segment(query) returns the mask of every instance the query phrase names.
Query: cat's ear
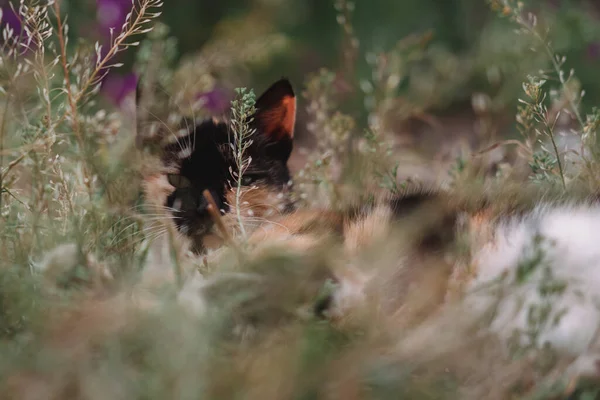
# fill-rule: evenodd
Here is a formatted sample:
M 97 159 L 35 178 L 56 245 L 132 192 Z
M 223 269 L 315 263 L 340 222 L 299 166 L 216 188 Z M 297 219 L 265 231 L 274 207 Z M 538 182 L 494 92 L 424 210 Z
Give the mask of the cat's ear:
M 138 76 L 135 93 L 135 123 L 136 132 L 135 136 L 136 140 L 135 139 L 136 146 L 141 148 L 143 144 L 143 135 L 144 123 L 146 115 L 145 109 L 143 108 L 142 104 L 142 81 L 141 76 Z
M 270 86 L 257 100 L 255 106 L 257 110 L 254 119 L 258 134 L 264 136 L 267 140 L 268 151 L 271 156 L 286 161 L 291 153 L 296 115 L 296 97 L 290 82 L 287 79 L 283 78 Z

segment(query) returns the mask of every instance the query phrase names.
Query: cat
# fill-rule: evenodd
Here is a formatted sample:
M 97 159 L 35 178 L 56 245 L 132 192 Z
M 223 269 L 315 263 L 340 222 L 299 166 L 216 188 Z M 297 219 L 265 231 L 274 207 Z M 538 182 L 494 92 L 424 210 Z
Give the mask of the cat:
M 289 198 L 293 188 L 287 163 L 292 150 L 296 102 L 292 85 L 286 78 L 271 85 L 256 102 L 257 113 L 254 117 L 255 141 L 250 151 L 255 167 L 243 183 L 244 189 L 253 185 L 259 200 L 249 201 L 243 212 L 263 219 L 248 240 L 252 243 L 284 241 L 291 246 L 314 246 L 327 234 L 337 235 L 345 247 L 349 259 L 363 247 L 390 232 L 391 228 L 420 210 L 421 233 L 415 231 L 414 248 L 403 248 L 404 253 L 427 254 L 444 248 L 461 234 L 469 236 L 471 249 L 468 259 L 468 273 L 458 264 L 452 266 L 447 278 L 449 289 L 452 279 L 460 282 L 462 300 L 473 317 L 485 315 L 493 306 L 498 307 L 489 329 L 508 341 L 515 334 L 523 341 L 529 329 L 527 316 L 543 299 L 536 289 L 518 280 L 528 278 L 558 280 L 554 292 L 550 294 L 558 308 L 545 317 L 555 320 L 553 324 L 546 320 L 537 323 L 540 342 L 532 345 L 542 346 L 547 342 L 562 350 L 577 348 L 580 354 L 594 340 L 595 330 L 600 324 L 591 287 L 585 286 L 595 282 L 595 260 L 600 258 L 589 239 L 593 236 L 594 226 L 600 226 L 599 209 L 595 203 L 583 203 L 576 206 L 537 204 L 527 212 L 502 214 L 496 218 L 490 218 L 489 204 L 480 203 L 469 210 L 440 191 L 419 189 L 342 210 L 297 210 Z M 197 212 L 198 205 L 205 205 L 200 195 L 205 188 L 210 190 L 226 220 L 236 222 L 232 212 L 231 183 L 235 164 L 231 158 L 231 136 L 225 122 L 204 121 L 194 129 L 192 137 L 166 146 L 165 165 L 173 166 L 177 173 L 167 175 L 167 179 L 174 189 L 164 200 L 166 206 L 172 209 L 179 230 L 197 241 L 211 236 L 214 224 L 209 214 Z M 377 280 L 358 271 L 347 269 L 333 274 L 339 290 L 314 306 L 317 314 L 340 315 L 348 311 L 346 296 L 362 299 L 365 288 Z M 517 286 L 504 289 L 504 297 L 498 298 L 496 282 L 504 277 Z M 277 212 L 269 213 L 270 208 L 261 208 L 268 197 Z M 430 227 L 425 223 L 424 214 L 436 214 Z M 191 143 L 192 147 L 181 147 L 180 143 Z M 567 308 L 572 308 L 572 314 L 565 313 Z M 532 270 L 525 273 L 524 264 Z M 562 287 L 570 283 L 574 288 Z M 533 344 L 517 342 L 523 346 Z M 578 348 L 573 340 L 580 341 Z
M 254 133 L 246 141 L 250 144 L 244 152 L 244 158 L 250 161 L 248 168 L 242 172 L 238 183 L 238 166 L 235 158 L 236 144 L 230 123 L 211 118 L 176 134 L 166 135 L 163 141 L 160 162 L 162 166 L 161 171 L 145 178 L 145 198 L 151 203 L 170 212 L 178 231 L 191 240 L 193 250 L 197 253 L 204 253 L 207 249 L 219 247 L 224 239 L 215 226 L 215 218 L 209 211 L 209 204 L 203 193 L 208 191 L 228 229 L 234 229 L 238 224 L 237 208 L 248 225 L 256 225 L 258 221 L 291 212 L 294 208 L 291 198 L 292 182 L 287 162 L 292 151 L 296 110 L 296 97 L 289 80 L 282 78 L 271 85 L 255 102 L 256 113 L 250 118 L 250 127 Z
M 248 243 L 254 244 L 286 242 L 290 246 L 303 247 L 315 245 L 332 237 L 343 244 L 349 257 L 374 239 L 375 232 L 386 232 L 391 222 L 397 222 L 419 210 L 426 209 L 429 214 L 440 218 L 431 218 L 432 225 L 422 224 L 424 228 L 412 235 L 419 252 L 430 252 L 443 248 L 452 236 L 452 227 L 455 216 L 451 209 L 443 205 L 448 202 L 441 192 L 430 187 L 415 186 L 393 196 L 381 195 L 372 200 L 334 210 L 314 209 L 298 209 L 292 200 L 293 186 L 288 161 L 293 150 L 296 109 L 296 96 L 290 80 L 282 78 L 269 86 L 255 102 L 256 113 L 251 117 L 252 142 L 245 154 L 251 161 L 240 182 L 240 200 L 236 199 L 238 170 L 234 155 L 237 147 L 230 122 L 226 120 L 208 119 L 195 125 L 186 122 L 176 135 L 164 128 L 161 144 L 160 171 L 145 177 L 145 198 L 159 210 L 165 210 L 165 220 L 172 221 L 179 233 L 189 240 L 191 249 L 197 254 L 221 248 L 229 235 L 235 236 L 239 229 L 240 220 L 249 231 Z M 339 296 L 335 299 L 326 297 L 313 308 L 318 315 L 341 315 L 340 311 L 331 311 L 335 304 L 343 302 Z M 208 201 L 202 195 L 207 189 L 220 212 L 221 230 L 208 209 Z M 344 280 L 336 275 L 346 272 L 336 271 L 327 276 L 339 284 Z M 138 123 L 139 129 L 146 130 L 143 123 Z
M 599 224 L 596 206 L 583 204 L 576 207 L 545 206 L 539 205 L 524 213 L 505 214 L 491 219 L 485 204 L 467 210 L 440 191 L 419 189 L 343 210 L 297 210 L 290 198 L 293 188 L 286 163 L 292 150 L 295 115 L 295 96 L 289 80 L 274 83 L 258 100 L 255 118 L 256 140 L 250 154 L 263 176 L 251 176 L 242 183 L 245 190 L 253 184 L 261 200 L 247 202 L 243 217 L 256 216 L 260 218 L 249 238 L 250 244 L 279 243 L 309 251 L 331 233 L 342 242 L 347 254 L 347 265 L 330 273 L 337 289 L 314 305 L 314 314 L 334 320 L 346 318 L 364 305 L 371 293 L 378 291 L 396 291 L 405 285 L 409 275 L 419 286 L 428 279 L 403 272 L 396 278 L 386 282 L 351 265 L 353 255 L 388 234 L 393 227 L 419 210 L 437 215 L 434 223 L 415 233 L 414 248 L 403 248 L 403 252 L 419 255 L 435 252 L 454 242 L 460 234 L 469 236 L 472 249 L 466 262 L 468 272 L 457 263 L 443 269 L 441 289 L 448 296 L 454 286 L 460 287 L 459 302 L 448 301 L 433 293 L 431 318 L 415 336 L 404 341 L 424 354 L 436 350 L 426 340 L 435 341 L 434 335 L 441 330 L 463 332 L 456 339 L 462 339 L 475 322 L 483 320 L 492 312 L 492 317 L 480 332 L 491 333 L 505 342 L 507 352 L 513 345 L 537 350 L 549 345 L 567 357 L 576 357 L 570 369 L 575 374 L 594 373 L 597 357 L 587 349 L 597 347 L 596 329 L 600 328 L 599 315 L 593 291 L 595 259 L 600 257 L 585 237 L 593 237 L 594 226 Z M 202 201 L 200 195 L 204 189 L 210 189 L 230 230 L 238 223 L 232 210 L 231 183 L 235 165 L 231 157 L 231 142 L 226 123 L 210 120 L 195 127 L 192 137 L 179 142 L 203 144 L 183 148 L 177 143 L 167 145 L 165 163 L 178 173 L 167 174 L 167 180 L 174 189 L 167 194 L 163 204 L 172 209 L 179 230 L 196 242 L 195 250 L 204 251 L 209 241 L 220 234 L 214 232 L 214 222 L 208 214 L 200 215 L 195 209 Z M 536 322 L 537 336 L 531 340 L 531 313 L 544 313 L 545 299 L 534 285 L 520 283 L 524 263 L 531 266 L 530 278 L 539 280 L 557 273 L 558 279 L 550 296 L 557 307 L 546 315 L 545 320 Z M 399 270 L 405 271 L 410 254 L 400 254 Z M 260 208 L 266 198 L 282 200 L 267 208 Z M 505 278 L 517 286 L 504 285 L 499 293 L 497 282 Z M 547 236 L 549 242 L 538 243 L 538 238 Z M 544 255 L 538 254 L 535 246 L 542 246 Z M 531 261 L 532 254 L 536 262 L 546 264 L 537 267 Z M 222 246 L 222 239 L 212 242 Z M 456 316 L 454 307 L 461 311 Z M 199 136 L 210 138 L 204 141 Z

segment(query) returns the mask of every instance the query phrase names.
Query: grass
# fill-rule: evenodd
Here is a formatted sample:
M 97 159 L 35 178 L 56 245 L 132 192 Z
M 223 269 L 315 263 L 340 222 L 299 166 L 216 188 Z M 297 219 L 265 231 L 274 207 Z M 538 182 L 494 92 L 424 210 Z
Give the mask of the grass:
M 149 149 L 136 147 L 136 138 L 151 139 L 150 129 L 137 131 L 126 111 L 112 110 L 98 97 L 99 84 L 109 70 L 120 67 L 114 56 L 141 45 L 137 68 L 161 87 L 165 99 L 152 96 L 139 112 L 152 113 L 158 122 L 176 130 L 181 116 L 191 123 L 205 113 L 182 87 L 188 81 L 203 87 L 212 83 L 193 74 L 209 74 L 215 61 L 227 77 L 254 56 L 245 52 L 217 62 L 218 42 L 199 55 L 201 71 L 192 71 L 189 63 L 174 71 L 168 64 L 174 46 L 166 31 L 150 32 L 164 5 L 157 0 L 140 0 L 106 50 L 88 43 L 68 44 L 68 20 L 57 3 L 19 2 L 17 13 L 25 29 L 19 33 L 2 24 L 0 163 L 0 388 L 2 398 L 24 398 L 19 391 L 26 388 L 32 399 L 172 399 L 223 398 L 334 399 L 557 398 L 555 393 L 574 393 L 577 383 L 563 381 L 562 364 L 542 351 L 511 361 L 493 338 L 476 338 L 465 333 L 460 319 L 449 315 L 443 330 L 428 328 L 428 318 L 445 298 L 443 281 L 448 280 L 448 264 L 458 263 L 471 244 L 467 237 L 456 252 L 413 259 L 404 252 L 426 216 L 416 213 L 390 235 L 365 247 L 349 261 L 376 277 L 361 310 L 351 319 L 333 323 L 312 318 L 311 307 L 322 297 L 330 270 L 346 263 L 339 243 L 325 241 L 310 253 L 269 244 L 219 253 L 200 260 L 186 252 L 178 235 L 164 226 L 161 213 L 145 210 L 139 199 L 141 177 L 153 170 Z M 495 214 L 527 209 L 540 198 L 573 199 L 598 194 L 596 134 L 600 117 L 595 110 L 585 117 L 580 109 L 581 91 L 574 91 L 575 74 L 562 72 L 566 61 L 556 53 L 519 2 L 493 0 L 491 6 L 516 24 L 547 56 L 548 71 L 527 79 L 516 119 L 522 137 L 504 140 L 482 133 L 475 148 L 436 163 L 435 181 L 468 207 L 492 198 Z M 432 98 L 413 106 L 397 94 L 415 66 L 432 56 L 427 35 L 408 37 L 387 53 L 368 55 L 372 78 L 351 83 L 363 93 L 367 125 L 345 109 L 338 78 L 352 80 L 354 65 L 362 50 L 351 25 L 353 3 L 337 0 L 338 21 L 344 33 L 344 72 L 324 69 L 306 79 L 303 92 L 308 127 L 316 143 L 304 167 L 294 172 L 298 203 L 303 207 L 340 207 L 379 191 L 401 193 L 413 183 L 397 177 L 422 157 L 413 147 L 395 145 L 396 121 L 414 119 L 436 126 Z M 253 92 L 241 90 L 232 106 L 240 145 L 234 149 L 241 176 L 250 161 L 243 157 L 248 120 L 253 104 Z M 561 114 L 574 116 L 574 134 L 581 142 L 574 162 L 567 158 L 557 134 Z M 476 123 L 493 123 L 484 97 L 478 97 Z M 443 84 L 442 92 L 461 89 L 462 76 Z M 507 155 L 500 162 L 486 157 L 499 148 Z M 273 52 L 280 50 L 282 38 L 274 34 Z M 594 394 L 585 384 L 580 398 Z M 270 52 L 256 40 L 257 51 Z M 412 82 L 418 90 L 428 82 Z

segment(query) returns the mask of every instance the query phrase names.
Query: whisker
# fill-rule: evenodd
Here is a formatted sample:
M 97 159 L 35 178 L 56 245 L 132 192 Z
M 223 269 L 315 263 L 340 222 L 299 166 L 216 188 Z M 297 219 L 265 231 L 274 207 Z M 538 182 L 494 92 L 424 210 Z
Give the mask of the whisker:
M 160 122 L 175 139 L 181 150 L 181 151 L 185 151 L 185 150 L 178 137 L 169 126 L 169 125 L 149 110 L 145 110 L 153 117 Z
M 140 219 L 144 219 L 148 217 L 159 217 L 168 218 L 177 216 L 174 214 L 179 211 L 177 210 L 165 210 L 165 212 L 163 213 L 154 213 L 140 214 L 139 217 Z
M 168 217 L 175 214 L 180 211 L 178 210 L 155 210 L 158 212 L 148 213 L 142 213 L 137 216 L 141 219 L 146 217 L 150 217 L 159 216 Z
M 146 207 L 149 209 L 151 208 L 154 211 L 170 211 L 175 212 L 180 211 L 174 208 L 166 206 L 155 205 L 151 206 Z M 132 209 L 128 211 L 133 211 L 139 213 L 135 215 L 149 215 L 149 213 L 145 211 L 147 209 L 146 208 L 142 208 L 138 209 L 132 208 Z
M 196 134 L 195 129 L 197 125 L 196 115 L 196 111 L 194 107 L 194 105 L 190 99 L 189 103 L 191 104 L 189 104 L 192 111 L 192 121 L 194 129 L 194 132 L 192 144 L 192 149 L 195 149 L 196 139 Z
M 184 115 L 183 110 L 180 105 L 175 102 L 176 103 L 174 103 L 181 115 L 186 129 L 188 142 L 186 143 L 191 147 L 189 147 L 191 152 L 192 151 L 196 148 L 192 146 L 191 138 L 191 135 L 194 133 L 192 129 L 190 129 L 189 123 L 187 119 Z M 159 90 L 164 91 L 162 92 L 168 96 L 169 96 L 169 94 L 164 88 L 160 87 Z M 193 113 L 193 107 L 191 102 L 190 105 Z M 195 127 L 195 115 L 194 113 L 194 129 Z M 194 136 L 194 146 L 195 144 L 195 134 Z
M 145 241 L 153 242 L 154 241 L 167 231 L 167 229 L 157 229 L 159 230 L 148 232 L 150 233 L 145 233 L 134 241 L 132 245 L 137 246 Z
M 165 234 L 169 230 L 165 229 L 147 235 L 146 238 L 148 241 L 153 242 L 155 241 Z
M 273 224 L 282 228 L 286 231 L 287 234 L 290 234 L 291 232 L 289 228 L 284 225 L 280 224 Z M 266 232 L 266 227 L 263 223 L 259 228 Z
M 140 237 L 135 241 L 133 243 L 134 246 L 137 246 L 146 241 L 151 242 L 155 240 L 159 236 L 148 235 L 144 235 Z
M 178 211 L 172 207 L 171 207 L 164 205 L 153 205 L 150 207 L 158 209 L 160 209 L 171 210 Z
M 262 207 L 273 210 L 279 214 L 279 215 L 283 215 L 283 214 L 282 210 L 280 210 L 278 205 L 269 204 L 265 203 L 258 203 L 256 204 L 251 204 L 253 205 L 248 204 L 247 207 L 242 207 L 241 210 L 242 211 L 252 210 L 254 208 Z M 235 209 L 235 207 L 228 203 L 226 203 L 231 209 Z
M 141 219 L 148 216 L 167 216 L 170 214 L 168 213 L 161 213 L 158 212 L 154 213 L 139 213 L 134 215 L 124 216 L 123 215 L 123 219 Z M 173 212 L 176 210 L 164 210 Z
M 273 221 L 262 218 L 258 218 L 254 219 L 250 219 L 247 221 L 252 222 L 261 222 L 263 226 L 264 225 L 271 224 L 285 229 L 289 234 L 290 232 L 289 228 L 283 224 Z M 246 221 L 245 219 L 244 222 Z
M 143 235 L 151 235 L 155 232 L 160 231 L 164 231 L 168 230 L 168 227 L 161 225 L 154 225 L 145 228 L 141 231 L 145 234 Z
M 137 224 L 135 222 L 128 225 L 117 233 L 116 233 L 112 241 L 108 244 L 112 246 L 113 242 L 119 238 L 121 234 L 135 225 Z
M 143 221 L 166 221 L 171 220 L 184 219 L 184 217 L 176 216 L 149 216 L 151 217 L 147 217 L 143 218 Z

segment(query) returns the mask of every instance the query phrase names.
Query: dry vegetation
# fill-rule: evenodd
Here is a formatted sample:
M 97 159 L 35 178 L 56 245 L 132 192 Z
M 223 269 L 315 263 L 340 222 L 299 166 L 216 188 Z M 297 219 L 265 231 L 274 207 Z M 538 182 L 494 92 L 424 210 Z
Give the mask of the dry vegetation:
M 150 32 L 163 4 L 156 0 L 136 0 L 134 11 L 106 49 L 86 43 L 69 52 L 65 42 L 68 23 L 57 2 L 20 1 L 17 12 L 25 29 L 19 33 L 2 24 L 2 50 L 0 62 L 0 384 L 0 397 L 15 399 L 293 399 L 431 399 L 578 398 L 595 398 L 594 388 L 562 375 L 566 360 L 555 360 L 543 351 L 521 357 L 505 354 L 494 338 L 471 336 L 472 323 L 450 312 L 431 326 L 428 318 L 443 301 L 451 301 L 466 270 L 452 270 L 468 253 L 472 238 L 464 238 L 444 255 L 406 256 L 410 241 L 426 216 L 408 216 L 398 230 L 367 245 L 350 260 L 361 271 L 374 276 L 352 317 L 335 323 L 313 319 L 309 307 L 331 291 L 326 271 L 346 262 L 340 248 L 327 242 L 309 252 L 276 244 L 254 247 L 244 242 L 245 234 L 233 239 L 237 244 L 215 257 L 199 259 L 184 251 L 177 233 L 164 224 L 162 210 L 147 210 L 139 197 L 141 176 L 152 169 L 150 152 L 136 147 L 136 131 L 130 109 L 109 112 L 96 96 L 102 77 L 113 67 L 115 54 L 139 46 L 137 68 L 147 79 L 145 88 L 161 86 L 157 96 L 146 96 L 138 113 L 160 114 L 162 122 L 178 130 L 182 116 L 189 123 L 208 115 L 193 93 L 210 86 L 214 69 L 233 79 L 255 58 L 265 59 L 285 44 L 285 39 L 269 32 L 256 32 L 244 48 L 235 48 L 232 31 L 174 70 L 168 68 L 172 45 L 162 25 Z M 301 207 L 339 207 L 378 190 L 401 192 L 414 181 L 441 187 L 467 206 L 483 199 L 492 199 L 495 214 L 528 207 L 538 198 L 563 199 L 597 196 L 599 176 L 596 136 L 600 114 L 583 115 L 580 105 L 582 94 L 574 74 L 564 70 L 567 61 L 555 53 L 540 22 L 513 0 L 490 0 L 499 17 L 512 20 L 524 41 L 539 50 L 550 69 L 525 80 L 516 120 L 521 136 L 507 141 L 498 135 L 493 102 L 483 93 L 472 100 L 479 133 L 472 144 L 443 143 L 432 158 L 393 133 L 399 122 L 414 119 L 434 128 L 440 123 L 426 110 L 441 98 L 421 94 L 417 108 L 396 95 L 399 83 L 412 71 L 410 64 L 424 59 L 431 63 L 446 56 L 427 49 L 428 36 L 408 37 L 387 53 L 368 56 L 373 78 L 356 84 L 364 93 L 368 127 L 338 109 L 339 74 L 326 70 L 307 78 L 299 103 L 306 108 L 306 126 L 316 141 L 309 155 L 296 148 L 294 163 L 306 165 L 295 169 L 296 200 Z M 352 3 L 337 0 L 338 20 L 345 34 L 345 56 L 350 66 L 361 48 L 351 26 Z M 459 74 L 449 55 L 435 83 L 439 96 L 461 87 L 460 76 L 453 80 L 443 74 Z M 241 137 L 252 96 L 246 95 L 233 105 Z M 139 130 L 137 135 L 151 142 L 153 131 Z

